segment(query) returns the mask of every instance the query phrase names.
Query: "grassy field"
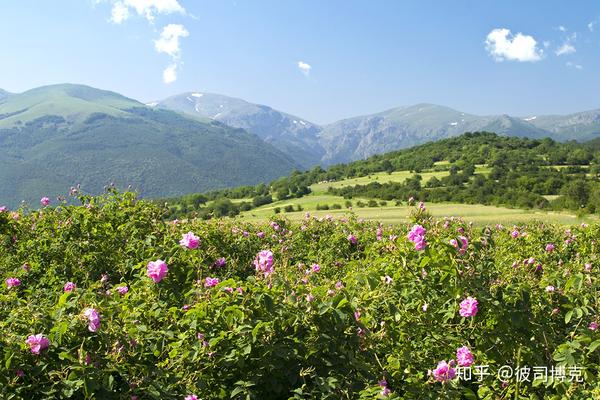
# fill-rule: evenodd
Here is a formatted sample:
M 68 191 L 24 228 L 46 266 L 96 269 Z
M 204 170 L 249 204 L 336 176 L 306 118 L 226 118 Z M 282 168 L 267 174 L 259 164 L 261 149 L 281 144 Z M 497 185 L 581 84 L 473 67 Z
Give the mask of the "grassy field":
M 388 202 L 388 206 L 382 207 L 357 207 L 356 204 L 359 199 L 353 199 L 353 207 L 351 211 L 344 207 L 344 199 L 337 196 L 315 195 L 297 199 L 278 202 L 243 213 L 238 217 L 244 220 L 263 221 L 275 215 L 274 210 L 278 206 L 282 211 L 281 215 L 293 220 L 302 219 L 307 211 L 316 216 L 331 215 L 335 217 L 347 216 L 354 212 L 359 218 L 379 221 L 389 224 L 407 223 L 409 214 L 415 207 L 403 206 L 395 206 L 393 201 Z M 548 212 L 529 210 L 513 209 L 492 206 L 443 203 L 445 204 L 427 204 L 427 209 L 436 217 L 460 217 L 479 226 L 484 225 L 500 223 L 507 225 L 514 223 L 518 224 L 538 220 L 550 223 L 565 224 L 577 224 L 583 222 L 599 221 L 598 217 L 591 217 L 579 218 L 573 214 L 568 213 Z M 316 204 L 326 204 L 330 206 L 335 203 L 342 205 L 343 209 L 339 210 L 326 210 L 316 211 Z M 282 208 L 286 205 L 301 206 L 304 211 L 284 213 Z
M 366 185 L 375 182 L 383 183 L 394 182 L 404 182 L 406 179 L 415 175 L 415 173 L 407 171 L 396 171 L 398 172 L 389 173 L 385 172 L 375 173 L 368 176 L 342 180 L 337 182 L 319 183 L 311 185 L 311 190 L 316 194 L 326 193 L 329 188 L 337 188 L 360 185 Z M 450 175 L 448 171 L 439 171 L 437 172 L 423 172 L 420 174 L 423 178 L 422 183 L 423 184 L 430 180 L 434 176 L 438 178 Z
M 394 182 L 403 182 L 407 179 L 417 174 L 413 172 L 407 171 L 396 171 L 391 173 L 385 172 L 381 172 L 362 177 L 347 179 L 334 182 L 311 184 L 311 190 L 316 194 L 322 194 L 327 192 L 328 188 L 337 188 L 360 185 L 366 185 L 375 182 L 383 183 Z M 422 184 L 427 183 L 431 178 L 436 177 L 438 179 L 449 175 L 449 171 L 426 171 L 419 174 L 422 176 Z M 484 165 L 476 165 L 475 174 L 488 174 L 492 169 Z
M 379 221 L 390 224 L 397 224 L 407 222 L 409 214 L 413 208 L 405 205 L 396 206 L 394 201 L 388 201 L 386 206 L 370 207 L 357 207 L 358 202 L 368 203 L 369 199 L 363 199 L 355 198 L 351 200 L 353 206 L 350 211 L 346 206 L 346 199 L 340 196 L 335 196 L 327 194 L 328 187 L 338 188 L 373 183 L 402 182 L 416 173 L 408 171 L 399 171 L 391 173 L 382 172 L 363 177 L 342 180 L 336 182 L 320 183 L 311 185 L 312 194 L 301 198 L 279 201 L 242 213 L 238 218 L 255 221 L 263 221 L 272 217 L 277 207 L 282 214 L 293 220 L 302 219 L 307 211 L 316 216 L 330 215 L 337 217 L 349 215 L 353 213 L 360 218 Z M 492 206 L 445 203 L 443 204 L 428 204 L 427 207 L 434 217 L 460 217 L 477 225 L 525 223 L 536 220 L 552 223 L 565 224 L 574 224 L 585 222 L 599 221 L 599 218 L 592 216 L 581 218 L 570 212 L 546 212 L 535 210 L 526 210 Z M 448 175 L 449 171 L 427 171 L 419 174 L 423 177 L 423 184 L 433 177 L 441 178 Z M 492 169 L 484 165 L 476 165 L 475 174 L 488 174 Z M 299 205 L 303 211 L 284 212 L 285 206 L 292 206 L 295 210 Z M 317 210 L 318 205 L 328 205 L 330 210 Z M 330 209 L 335 204 L 340 205 L 343 209 Z M 445 162 L 438 162 L 435 166 L 442 166 Z M 545 196 L 551 199 L 559 196 Z

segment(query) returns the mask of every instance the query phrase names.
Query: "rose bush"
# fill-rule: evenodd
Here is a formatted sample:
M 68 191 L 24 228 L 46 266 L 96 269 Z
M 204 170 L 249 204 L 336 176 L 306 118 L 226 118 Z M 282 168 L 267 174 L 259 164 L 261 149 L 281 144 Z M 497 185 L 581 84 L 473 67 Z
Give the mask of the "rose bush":
M 296 224 L 282 219 L 257 225 L 232 220 L 192 221 L 163 221 L 163 210 L 128 193 L 111 192 L 101 197 L 80 196 L 81 206 L 49 202 L 42 209 L 0 213 L 0 272 L 3 283 L 12 278 L 0 291 L 0 398 L 172 399 L 391 398 L 414 399 L 464 398 L 473 399 L 591 399 L 600 396 L 600 365 L 599 226 L 556 227 L 540 223 L 527 226 L 475 228 L 459 219 L 433 220 L 423 206 L 416 208 L 411 225 L 388 227 L 352 219 L 310 218 Z M 502 366 L 582 367 L 581 383 L 556 377 L 519 382 L 515 378 L 500 380 L 494 373 Z M 487 365 L 492 373 L 480 381 L 460 379 L 459 367 Z

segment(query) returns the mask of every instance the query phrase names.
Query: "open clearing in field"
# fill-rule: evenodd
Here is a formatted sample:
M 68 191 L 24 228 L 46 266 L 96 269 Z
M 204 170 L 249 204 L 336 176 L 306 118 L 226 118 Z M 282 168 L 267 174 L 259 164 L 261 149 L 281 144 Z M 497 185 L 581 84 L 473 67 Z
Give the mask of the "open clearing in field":
M 405 171 L 396 171 L 391 173 L 385 172 L 374 173 L 368 176 L 346 179 L 338 181 L 313 184 L 310 187 L 314 194 L 319 194 L 326 193 L 329 188 L 340 188 L 349 186 L 366 185 L 370 183 L 377 182 L 382 184 L 392 182 L 402 183 L 407 179 L 417 174 L 415 172 Z M 427 171 L 419 173 L 422 178 L 421 184 L 426 184 L 431 178 L 435 177 L 439 179 L 449 175 L 449 171 Z M 484 165 L 476 165 L 475 174 L 488 174 L 492 169 Z
M 397 171 L 390 173 L 385 172 L 375 173 L 367 176 L 342 180 L 338 181 L 314 184 L 310 186 L 311 190 L 316 194 L 326 193 L 329 188 L 340 188 L 349 186 L 366 185 L 375 182 L 381 183 L 396 182 L 400 183 L 417 174 L 413 172 L 407 171 Z M 441 178 L 449 175 L 449 171 L 436 171 L 434 172 L 423 172 L 419 174 L 422 176 L 422 185 L 428 181 L 433 177 Z
M 381 207 L 356 207 L 357 199 L 352 200 L 354 206 L 352 210 L 344 208 L 340 210 L 324 210 L 316 211 L 316 204 L 326 204 L 330 206 L 335 203 L 344 206 L 344 198 L 336 196 L 308 196 L 303 198 L 273 203 L 241 214 L 239 218 L 244 220 L 263 221 L 275 215 L 274 210 L 277 206 L 282 210 L 281 215 L 293 220 L 302 219 L 307 211 L 316 216 L 332 215 L 336 218 L 353 214 L 360 218 L 379 221 L 389 224 L 397 224 L 409 222 L 408 216 L 415 207 L 403 206 L 395 206 L 393 202 L 388 202 L 389 206 Z M 460 217 L 477 225 L 490 225 L 501 223 L 506 225 L 515 223 L 517 224 L 530 222 L 536 220 L 547 222 L 567 225 L 598 221 L 598 217 L 591 217 L 579 218 L 573 214 L 565 213 L 515 209 L 494 206 L 455 204 L 450 203 L 438 204 L 428 203 L 427 208 L 434 217 Z M 283 208 L 286 204 L 295 206 L 299 204 L 304 210 L 299 212 L 283 212 Z

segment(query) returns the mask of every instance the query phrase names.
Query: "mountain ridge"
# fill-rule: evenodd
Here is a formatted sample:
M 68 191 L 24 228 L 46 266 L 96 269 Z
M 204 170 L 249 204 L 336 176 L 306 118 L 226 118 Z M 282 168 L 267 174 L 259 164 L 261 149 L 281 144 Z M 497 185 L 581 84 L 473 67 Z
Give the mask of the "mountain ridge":
M 163 100 L 151 103 L 157 107 L 220 121 L 230 126 L 244 129 L 261 137 L 264 141 L 273 145 L 287 154 L 304 167 L 309 167 L 319 163 L 324 151 L 318 142 L 318 135 L 321 129 L 319 125 L 310 122 L 302 118 L 277 110 L 265 105 L 251 103 L 241 99 L 218 94 L 198 91 L 194 92 L 187 92 L 169 97 Z
M 600 109 L 564 115 L 516 117 L 505 114 L 480 116 L 459 111 L 445 106 L 427 103 L 396 107 L 376 113 L 344 119 L 330 124 L 320 125 L 270 107 L 223 95 L 200 92 L 186 92 L 148 105 L 115 92 L 74 84 L 58 84 L 36 88 L 20 93 L 9 93 L 0 89 L 0 187 L 7 188 L 0 196 L 0 203 L 15 204 L 22 199 L 31 201 L 41 194 L 53 196 L 65 192 L 68 187 L 79 182 L 94 193 L 112 181 L 137 187 L 142 196 L 166 197 L 186 193 L 269 181 L 294 170 L 354 161 L 374 155 L 460 135 L 465 132 L 492 131 L 502 135 L 535 138 L 549 137 L 559 141 L 576 140 L 583 141 L 600 138 Z
M 319 164 L 328 165 L 362 159 L 375 154 L 409 147 L 429 141 L 457 136 L 465 132 L 482 131 L 491 131 L 510 136 L 537 138 L 550 137 L 558 141 L 575 140 L 585 141 L 600 136 L 600 109 L 562 115 L 519 117 L 504 114 L 480 116 L 459 111 L 446 106 L 429 103 L 421 103 L 391 108 L 380 112 L 347 118 L 332 123 L 320 125 L 267 106 L 252 103 L 234 97 L 198 91 L 171 96 L 164 100 L 153 103 L 158 107 L 217 120 L 234 127 L 240 127 L 256 134 L 282 151 L 306 168 Z M 279 124 L 273 123 L 265 128 L 265 114 L 271 114 L 271 120 L 285 121 Z M 309 129 L 295 129 L 299 121 L 303 122 Z M 216 105 L 217 100 L 223 104 Z M 305 151 L 299 151 L 304 146 Z M 279 128 L 279 132 L 272 131 Z
M 255 135 L 215 121 L 203 122 L 169 110 L 154 109 L 118 94 L 81 85 L 66 84 L 43 87 L 10 96 L 0 103 L 0 188 L 0 205 L 16 206 L 20 200 L 35 202 L 42 196 L 55 197 L 66 192 L 70 186 L 81 183 L 84 190 L 94 193 L 101 192 L 104 186 L 114 182 L 121 187 L 131 185 L 144 197 L 171 196 L 195 191 L 257 183 L 271 180 L 289 173 L 298 167 L 293 160 Z

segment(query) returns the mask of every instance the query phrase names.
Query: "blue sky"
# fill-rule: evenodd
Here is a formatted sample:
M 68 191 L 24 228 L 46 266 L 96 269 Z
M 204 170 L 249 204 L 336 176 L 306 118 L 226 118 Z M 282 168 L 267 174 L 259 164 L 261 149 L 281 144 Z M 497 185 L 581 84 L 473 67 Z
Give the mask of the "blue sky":
M 146 102 L 187 91 L 203 91 L 224 94 L 271 106 L 320 124 L 346 117 L 376 112 L 397 106 L 425 102 L 441 104 L 474 114 L 505 113 L 518 116 L 576 112 L 600 107 L 600 1 L 460 1 L 248 0 L 51 0 L 0 1 L 0 52 L 0 87 L 17 93 L 40 85 L 66 82 L 81 83 L 115 91 Z

